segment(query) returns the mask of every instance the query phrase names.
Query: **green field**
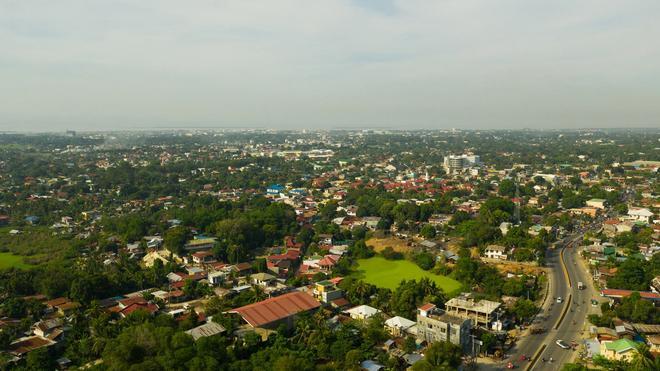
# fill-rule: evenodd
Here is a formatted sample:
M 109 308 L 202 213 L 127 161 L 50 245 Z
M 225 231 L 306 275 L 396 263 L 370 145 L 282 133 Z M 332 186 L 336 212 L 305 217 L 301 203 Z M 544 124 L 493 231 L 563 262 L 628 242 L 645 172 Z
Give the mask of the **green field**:
M 27 264 L 23 261 L 23 257 L 7 252 L 0 252 L 0 269 L 3 269 L 13 267 L 25 269 L 33 267 L 31 265 Z
M 401 280 L 409 280 L 413 279 L 418 280 L 423 277 L 427 277 L 435 282 L 445 293 L 449 294 L 453 293 L 461 288 L 461 284 L 457 281 L 445 276 L 437 275 L 423 270 L 414 263 L 407 260 L 387 260 L 379 256 L 366 259 L 359 259 L 356 277 L 362 279 L 368 283 L 384 288 L 395 289 L 399 284 Z

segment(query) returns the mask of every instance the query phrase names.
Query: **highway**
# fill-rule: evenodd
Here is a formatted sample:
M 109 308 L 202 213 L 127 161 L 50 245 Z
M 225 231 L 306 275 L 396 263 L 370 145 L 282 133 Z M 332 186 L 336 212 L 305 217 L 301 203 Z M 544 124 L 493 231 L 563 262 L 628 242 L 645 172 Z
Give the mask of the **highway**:
M 577 247 L 581 245 L 583 233 L 578 233 L 567 237 L 557 244 L 555 249 L 549 249 L 546 259 L 546 266 L 550 268 L 548 297 L 544 303 L 543 307 L 534 321 L 534 325 L 543 327 L 547 329 L 546 333 L 525 336 L 519 339 L 517 343 L 508 353 L 507 359 L 494 365 L 484 365 L 483 369 L 503 369 L 510 360 L 516 367 L 528 370 L 558 370 L 562 364 L 572 361 L 576 351 L 563 349 L 556 344 L 556 340 L 560 339 L 568 342 L 580 340 L 580 335 L 584 327 L 592 294 L 591 281 L 583 270 L 577 254 Z M 582 282 L 588 287 L 584 290 L 577 290 L 577 282 Z M 530 361 L 520 361 L 521 354 L 530 357 L 537 356 Z M 557 303 L 555 297 L 563 297 L 563 303 Z M 542 358 L 548 360 L 543 363 Z M 548 362 L 551 357 L 553 362 Z
M 560 339 L 570 344 L 572 341 L 579 342 L 584 328 L 593 291 L 590 287 L 592 280 L 587 277 L 578 259 L 577 252 L 580 242 L 572 242 L 558 255 L 563 256 L 565 271 L 564 275 L 568 274 L 569 280 L 563 279 L 561 283 L 562 287 L 558 287 L 558 294 L 565 299 L 564 305 L 554 304 L 560 308 L 554 308 L 561 319 L 561 313 L 565 312 L 565 316 L 559 323 L 553 322 L 554 326 L 547 334 L 545 341 L 546 347 L 538 357 L 532 369 L 537 370 L 556 370 L 561 365 L 572 361 L 576 355 L 574 350 L 564 349 L 557 345 L 556 341 Z M 579 281 L 588 286 L 583 291 L 577 288 Z M 548 362 L 552 357 L 553 363 Z M 543 357 L 547 362 L 541 361 Z

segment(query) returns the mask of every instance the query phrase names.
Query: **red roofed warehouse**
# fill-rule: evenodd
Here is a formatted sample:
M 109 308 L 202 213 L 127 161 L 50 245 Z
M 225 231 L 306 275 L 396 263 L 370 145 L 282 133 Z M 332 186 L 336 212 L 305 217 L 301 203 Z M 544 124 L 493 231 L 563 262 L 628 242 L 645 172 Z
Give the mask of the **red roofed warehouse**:
M 230 310 L 226 313 L 237 313 L 252 327 L 266 328 L 273 329 L 283 323 L 289 326 L 293 325 L 294 316 L 299 313 L 317 309 L 321 304 L 311 296 L 305 293 L 296 291 L 242 307 Z

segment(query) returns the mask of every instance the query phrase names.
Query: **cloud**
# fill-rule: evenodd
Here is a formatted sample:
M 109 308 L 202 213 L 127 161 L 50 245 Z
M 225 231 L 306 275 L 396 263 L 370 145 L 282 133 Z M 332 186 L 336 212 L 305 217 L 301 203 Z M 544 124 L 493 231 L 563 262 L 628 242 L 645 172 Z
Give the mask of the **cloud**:
M 405 127 L 493 127 L 658 126 L 660 91 L 660 25 L 656 20 L 660 3 L 649 1 L 556 1 L 552 3 L 528 1 L 385 1 L 355 0 L 319 1 L 289 0 L 267 1 L 107 1 L 103 2 L 22 0 L 0 2 L 0 129 L 105 129 L 175 125 L 291 127 L 374 126 Z

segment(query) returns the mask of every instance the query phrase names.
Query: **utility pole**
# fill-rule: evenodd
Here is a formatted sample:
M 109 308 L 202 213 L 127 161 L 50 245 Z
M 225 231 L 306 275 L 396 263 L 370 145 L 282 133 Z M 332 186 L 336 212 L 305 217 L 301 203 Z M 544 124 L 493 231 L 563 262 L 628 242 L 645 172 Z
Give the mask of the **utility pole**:
M 476 360 L 475 343 L 479 345 L 483 345 L 483 342 L 479 340 L 475 340 L 476 336 L 477 335 L 471 334 L 469 335 L 472 341 L 472 347 L 470 363 L 471 368 L 476 368 Z
M 520 225 L 520 195 L 518 183 L 517 178 L 515 181 L 515 185 L 516 189 L 515 194 L 516 199 L 515 206 L 514 214 L 516 225 Z

